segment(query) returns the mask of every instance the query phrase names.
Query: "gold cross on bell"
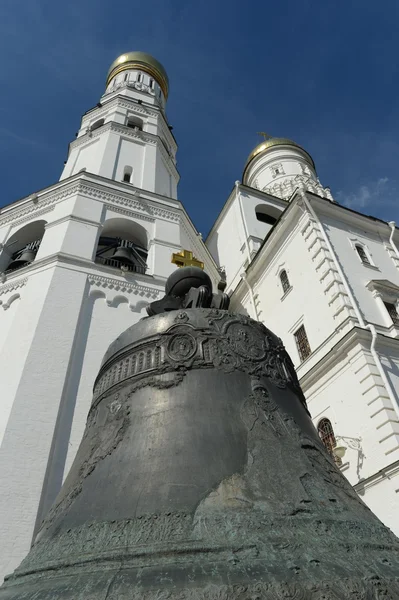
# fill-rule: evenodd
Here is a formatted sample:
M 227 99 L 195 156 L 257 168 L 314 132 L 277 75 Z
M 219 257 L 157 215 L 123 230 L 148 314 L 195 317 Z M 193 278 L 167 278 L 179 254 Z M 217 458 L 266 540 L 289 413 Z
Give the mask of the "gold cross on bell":
M 193 252 L 187 250 L 183 250 L 179 252 L 172 254 L 171 262 L 177 265 L 179 268 L 187 266 L 195 266 L 204 269 L 204 262 L 200 261 L 193 256 Z

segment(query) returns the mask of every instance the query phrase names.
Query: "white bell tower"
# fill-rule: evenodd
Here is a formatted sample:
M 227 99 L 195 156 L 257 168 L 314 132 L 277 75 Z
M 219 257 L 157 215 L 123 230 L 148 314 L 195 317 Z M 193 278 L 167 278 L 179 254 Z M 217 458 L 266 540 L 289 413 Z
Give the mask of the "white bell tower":
M 175 161 L 177 146 L 165 116 L 165 105 L 168 93 L 168 78 L 162 65 L 152 57 L 139 51 L 121 55 L 112 65 L 107 80 L 105 93 L 96 106 L 84 114 L 76 139 L 70 144 L 68 158 L 59 182 L 0 209 L 0 490 L 0 578 L 13 570 L 27 553 L 38 526 L 53 502 L 71 465 L 82 437 L 91 401 L 93 384 L 108 346 L 123 331 L 146 315 L 146 305 L 163 296 L 165 280 L 176 268 L 171 257 L 183 251 L 203 263 L 215 286 L 220 278 L 215 264 L 177 196 L 178 174 Z
M 60 180 L 67 178 L 81 171 L 85 171 L 118 181 L 123 181 L 156 193 L 176 199 L 179 176 L 176 166 L 176 157 L 177 145 L 166 118 L 165 108 L 169 87 L 168 77 L 162 65 L 150 55 L 140 52 L 131 52 L 122 55 L 114 61 L 108 73 L 105 92 L 96 106 L 85 113 L 75 140 L 69 145 L 69 154 Z

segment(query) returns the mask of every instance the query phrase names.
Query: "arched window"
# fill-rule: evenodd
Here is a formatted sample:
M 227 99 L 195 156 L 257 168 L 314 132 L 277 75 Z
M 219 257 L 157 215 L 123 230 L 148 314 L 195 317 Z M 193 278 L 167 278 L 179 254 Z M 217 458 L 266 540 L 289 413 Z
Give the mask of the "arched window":
M 91 131 L 93 131 L 101 127 L 104 123 L 104 118 L 97 120 L 96 122 L 91 125 Z
M 271 225 L 275 225 L 274 224 L 277 220 L 276 218 L 270 215 L 260 212 L 256 212 L 256 216 L 257 220 Z
M 311 350 L 306 330 L 303 324 L 295 331 L 294 336 L 298 351 L 301 362 L 305 360 L 311 354 Z
M 95 262 L 111 267 L 121 269 L 138 273 L 145 274 L 147 267 L 148 242 L 146 230 L 138 223 L 124 219 L 114 218 L 105 222 L 98 245 L 96 255 Z
M 338 457 L 334 455 L 333 451 L 336 446 L 336 440 L 333 428 L 331 422 L 328 418 L 324 418 L 319 421 L 317 429 L 319 436 L 323 444 L 328 452 L 333 458 L 337 465 L 342 465 L 342 460 Z
M 278 208 L 274 206 L 265 203 L 255 206 L 255 214 L 258 221 L 271 225 L 274 225 L 280 216 L 282 211 Z
M 27 224 L 16 232 L 6 241 L 4 249 L 1 256 L 0 265 L 0 270 L 9 273 L 27 266 L 35 260 L 38 251 L 45 231 L 46 220 L 41 220 Z
M 371 262 L 367 254 L 365 248 L 361 245 L 356 243 L 355 248 L 360 259 L 362 263 L 367 265 L 371 265 Z
M 132 181 L 132 174 L 133 170 L 131 166 L 126 166 L 124 169 L 123 177 L 123 181 L 129 183 L 133 182 Z
M 143 120 L 137 117 L 129 117 L 127 122 L 127 126 L 130 128 L 137 129 L 141 131 L 143 130 Z
M 280 279 L 282 287 L 284 293 L 288 291 L 290 288 L 291 287 L 290 284 L 288 276 L 286 270 L 282 270 L 280 274 Z

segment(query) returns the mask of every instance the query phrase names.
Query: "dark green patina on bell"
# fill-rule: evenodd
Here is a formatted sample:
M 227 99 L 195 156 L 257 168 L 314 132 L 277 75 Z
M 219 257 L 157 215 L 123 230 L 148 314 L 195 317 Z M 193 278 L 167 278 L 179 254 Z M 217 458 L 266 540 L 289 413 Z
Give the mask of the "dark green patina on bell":
M 127 330 L 110 346 L 96 381 L 85 433 L 75 460 L 58 498 L 43 523 L 31 552 L 0 589 L 0 600 L 333 600 L 399 600 L 399 541 L 362 502 L 326 452 L 312 424 L 292 363 L 280 340 L 260 323 L 228 311 L 228 298 L 223 294 L 213 295 L 208 277 L 181 269 L 169 286 L 167 297 L 149 307 L 150 316 Z

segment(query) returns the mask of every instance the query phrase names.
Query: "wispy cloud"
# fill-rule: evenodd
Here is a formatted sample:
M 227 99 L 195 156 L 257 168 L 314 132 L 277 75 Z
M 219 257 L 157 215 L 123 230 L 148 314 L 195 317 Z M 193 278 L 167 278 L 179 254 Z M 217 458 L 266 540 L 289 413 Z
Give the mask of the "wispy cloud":
M 397 202 L 398 192 L 398 185 L 396 181 L 391 180 L 387 177 L 382 177 L 375 181 L 360 185 L 357 189 L 349 191 L 339 190 L 336 195 L 337 200 L 343 205 L 356 210 L 361 210 L 378 205 L 388 206 Z
M 5 128 L 0 127 L 0 135 L 7 137 L 11 139 L 17 143 L 30 146 L 36 149 L 48 150 L 48 151 L 52 150 L 52 147 L 39 139 L 32 139 L 25 136 L 21 136 L 14 132 Z

